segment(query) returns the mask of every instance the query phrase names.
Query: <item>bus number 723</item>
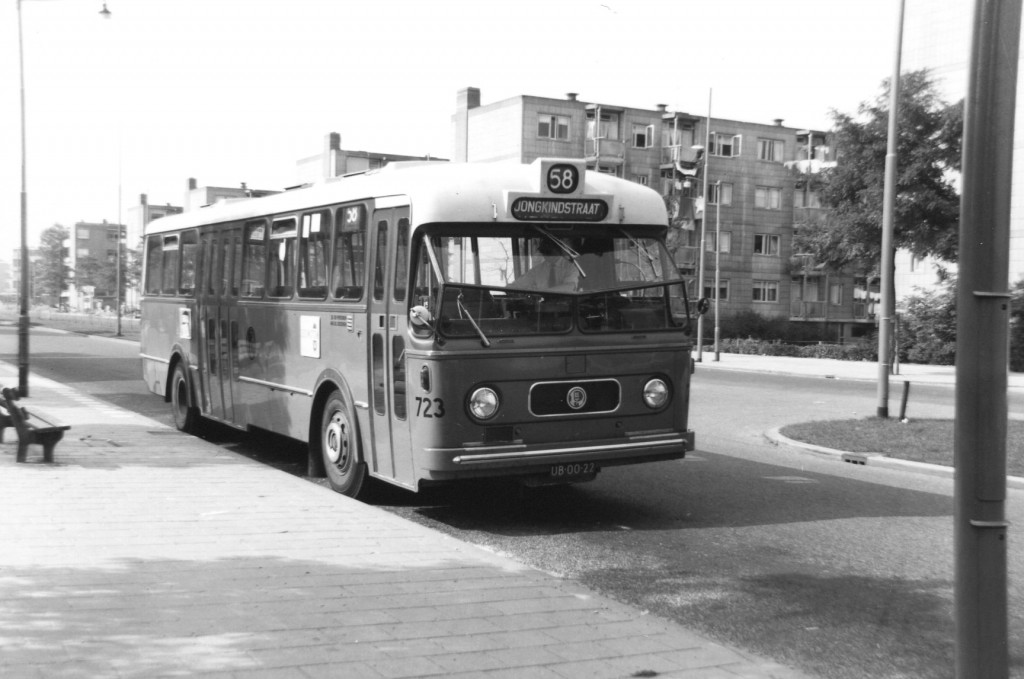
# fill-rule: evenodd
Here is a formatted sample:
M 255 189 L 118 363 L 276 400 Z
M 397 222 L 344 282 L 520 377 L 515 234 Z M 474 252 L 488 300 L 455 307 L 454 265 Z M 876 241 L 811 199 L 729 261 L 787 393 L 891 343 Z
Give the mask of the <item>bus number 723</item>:
M 432 418 L 442 418 L 445 414 L 444 403 L 442 399 L 438 398 L 433 399 L 425 397 L 416 397 L 417 405 L 417 417 Z

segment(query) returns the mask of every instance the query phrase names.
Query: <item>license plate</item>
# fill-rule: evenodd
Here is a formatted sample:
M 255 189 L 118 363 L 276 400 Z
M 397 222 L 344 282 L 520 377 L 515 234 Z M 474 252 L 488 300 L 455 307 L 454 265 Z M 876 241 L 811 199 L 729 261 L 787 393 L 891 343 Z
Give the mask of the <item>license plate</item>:
M 583 462 L 579 463 L 572 463 L 551 465 L 550 470 L 550 477 L 556 479 L 576 477 L 584 477 L 596 474 L 598 470 L 596 463 L 590 462 Z

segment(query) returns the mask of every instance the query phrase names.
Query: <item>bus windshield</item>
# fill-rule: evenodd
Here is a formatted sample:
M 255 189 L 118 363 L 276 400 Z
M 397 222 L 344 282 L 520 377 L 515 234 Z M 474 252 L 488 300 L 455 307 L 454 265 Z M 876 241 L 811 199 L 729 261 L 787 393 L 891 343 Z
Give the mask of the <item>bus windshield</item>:
M 550 229 L 539 225 L 503 232 L 489 225 L 468 236 L 464 227 L 431 228 L 417 239 L 416 296 L 412 303 L 428 310 L 438 332 L 445 337 L 496 337 L 512 335 L 567 333 L 575 329 L 587 333 L 687 329 L 688 305 L 685 284 L 661 238 L 661 231 L 626 227 L 587 228 L 586 232 Z

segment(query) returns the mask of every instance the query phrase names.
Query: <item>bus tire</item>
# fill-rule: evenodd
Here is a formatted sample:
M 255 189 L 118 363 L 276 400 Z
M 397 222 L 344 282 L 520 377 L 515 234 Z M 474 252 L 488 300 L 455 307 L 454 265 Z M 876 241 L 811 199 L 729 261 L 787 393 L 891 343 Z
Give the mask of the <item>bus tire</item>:
M 178 362 L 173 371 L 170 386 L 170 396 L 174 425 L 180 431 L 195 435 L 199 433 L 200 417 L 199 411 L 195 404 L 191 384 L 188 378 L 184 362 Z
M 366 465 L 362 459 L 360 442 L 356 425 L 355 414 L 337 390 L 327 399 L 322 416 L 319 440 L 320 453 L 322 457 L 328 481 L 332 489 L 340 493 L 354 498 L 358 497 L 363 488 L 367 473 Z

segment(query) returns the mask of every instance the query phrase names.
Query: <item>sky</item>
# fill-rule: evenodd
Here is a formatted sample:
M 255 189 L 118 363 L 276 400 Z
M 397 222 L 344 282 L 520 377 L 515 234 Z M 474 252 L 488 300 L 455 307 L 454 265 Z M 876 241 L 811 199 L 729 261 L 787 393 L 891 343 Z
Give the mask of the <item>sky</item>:
M 361 0 L 107 0 L 111 18 L 102 20 L 97 0 L 21 0 L 25 80 L 29 245 L 36 246 L 40 232 L 54 224 L 124 220 L 143 192 L 152 204 L 182 204 L 189 177 L 202 185 L 279 189 L 298 183 L 296 160 L 320 153 L 327 133 L 339 132 L 343 149 L 452 157 L 452 118 L 459 89 L 479 87 L 483 105 L 521 94 L 560 98 L 575 91 L 581 100 L 649 109 L 667 103 L 668 109 L 706 116 L 711 98 L 711 117 L 829 129 L 831 109 L 853 113 L 861 102 L 875 99 L 892 69 L 898 0 Z M 17 14 L 15 1 L 5 0 L 0 11 L 0 260 L 19 244 L 21 173 Z

